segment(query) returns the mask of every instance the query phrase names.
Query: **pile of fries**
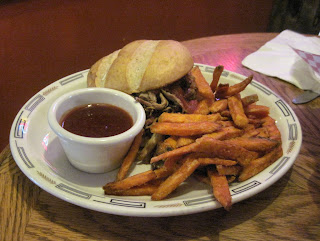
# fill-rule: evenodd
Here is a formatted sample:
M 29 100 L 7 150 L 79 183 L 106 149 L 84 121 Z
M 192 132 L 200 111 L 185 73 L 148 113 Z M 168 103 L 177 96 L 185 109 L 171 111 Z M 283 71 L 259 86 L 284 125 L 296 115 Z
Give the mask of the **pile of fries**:
M 236 85 L 218 84 L 224 66 L 217 66 L 214 71 L 211 85 L 207 82 L 198 67 L 194 67 L 191 72 L 195 80 L 200 97 L 197 108 L 192 114 L 170 113 L 163 113 L 150 128 L 152 133 L 157 133 L 165 137 L 163 141 L 158 144 L 155 154 L 151 159 L 150 163 L 164 162 L 161 166 L 154 170 L 150 170 L 128 177 L 129 169 L 135 161 L 141 142 L 143 132 L 136 137 L 117 175 L 117 180 L 107 184 L 103 187 L 105 194 L 122 196 L 143 195 L 150 195 L 152 200 L 163 200 L 191 175 L 198 180 L 212 186 L 213 194 L 220 204 L 228 211 L 231 207 L 232 200 L 229 189 L 229 183 L 236 181 L 240 182 L 246 180 L 262 171 L 282 156 L 281 135 L 273 119 L 269 115 L 269 108 L 255 103 L 259 100 L 256 93 L 242 98 L 240 94 L 252 80 L 252 75 Z

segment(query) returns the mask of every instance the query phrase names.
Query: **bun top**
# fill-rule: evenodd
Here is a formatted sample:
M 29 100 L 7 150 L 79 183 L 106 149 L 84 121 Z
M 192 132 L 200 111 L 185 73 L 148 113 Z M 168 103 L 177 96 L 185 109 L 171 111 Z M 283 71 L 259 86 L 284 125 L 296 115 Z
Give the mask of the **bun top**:
M 115 89 L 128 93 L 128 94 L 142 92 L 163 87 L 176 81 L 188 73 L 194 65 L 193 60 L 191 55 L 187 48 L 177 41 L 171 40 L 138 40 L 128 44 L 121 49 L 114 52 L 96 62 L 91 68 L 88 74 L 87 82 L 89 87 L 103 87 Z

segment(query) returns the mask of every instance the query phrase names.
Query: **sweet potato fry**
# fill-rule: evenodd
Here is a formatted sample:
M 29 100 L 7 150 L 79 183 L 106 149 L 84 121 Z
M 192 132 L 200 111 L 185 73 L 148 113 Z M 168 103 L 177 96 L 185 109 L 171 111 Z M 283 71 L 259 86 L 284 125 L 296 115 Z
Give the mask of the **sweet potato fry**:
M 261 125 L 266 128 L 268 132 L 270 137 L 268 138 L 281 142 L 281 134 L 279 130 L 276 125 L 275 120 L 269 116 L 264 118 L 263 119 L 264 123 Z
M 211 168 L 207 168 L 208 175 L 211 181 L 212 186 L 213 188 L 213 192 L 214 196 L 218 201 L 226 210 L 230 210 L 232 202 L 231 193 L 230 195 L 229 185 L 226 176 L 222 176 L 215 170 Z
M 158 188 L 160 184 L 155 184 L 147 183 L 142 185 L 133 187 L 129 189 L 124 190 L 120 190 L 112 189 L 108 188 L 104 189 L 104 193 L 107 195 L 126 196 L 151 196 Z
M 253 103 L 256 103 L 259 99 L 259 98 L 257 94 L 253 94 L 242 98 L 241 100 L 244 107 L 245 107 Z
M 153 181 L 161 179 L 166 178 L 169 176 L 181 166 L 181 163 L 179 162 L 181 158 L 182 157 L 177 156 L 175 157 L 170 157 L 166 159 L 165 160 L 162 165 L 158 168 L 157 169 L 153 169 L 155 174 L 156 174 L 156 177 Z M 155 164 L 157 164 L 156 162 Z
M 256 129 L 255 125 L 250 123 L 244 128 L 243 127 L 244 133 L 245 133 L 250 131 Z
M 216 165 L 216 168 L 220 176 L 221 175 L 236 175 L 234 176 L 238 175 L 242 168 L 241 166 L 237 165 L 230 166 L 220 165 Z
M 213 72 L 212 82 L 210 83 L 210 87 L 213 93 L 215 92 L 222 73 L 224 69 L 224 66 L 220 65 L 218 66 L 216 66 Z
M 209 111 L 213 113 L 217 113 L 227 109 L 228 106 L 227 99 L 220 99 L 222 100 L 218 100 L 211 103 L 208 107 Z
M 214 122 L 218 120 L 221 120 L 221 115 L 218 113 L 208 115 L 198 114 L 189 114 L 173 113 L 169 113 L 165 112 L 161 114 L 158 120 L 158 122 L 164 122 L 179 123 L 183 123 L 202 122 L 210 121 Z
M 151 170 L 145 172 L 137 174 L 133 176 L 128 177 L 122 180 L 106 184 L 103 188 L 103 189 L 124 190 L 129 189 L 135 186 L 139 186 L 148 182 L 155 179 L 156 178 L 156 174 Z
M 261 127 L 263 123 L 262 119 L 254 117 L 255 116 L 247 116 L 249 121 L 249 125 L 250 124 L 254 126 L 254 128 L 259 128 Z M 248 126 L 244 127 L 247 128 L 247 127 Z
M 243 128 L 247 125 L 248 125 L 249 121 L 246 115 L 245 115 L 241 100 L 237 97 L 236 96 L 232 96 L 228 98 L 228 105 L 230 112 L 232 118 L 236 126 Z
M 222 158 L 225 159 L 237 160 L 241 166 L 243 166 L 247 165 L 253 160 L 257 158 L 259 154 L 257 152 L 249 151 L 244 148 L 241 146 L 229 143 L 225 143 L 228 141 L 222 141 L 207 137 L 203 137 L 196 140 L 195 144 L 198 143 L 198 145 L 193 148 L 194 153 L 196 151 L 201 152 L 210 153 L 216 157 Z
M 185 136 L 192 136 L 204 134 L 209 133 L 211 133 L 221 128 L 221 125 L 217 123 L 213 122 L 205 122 L 183 123 L 178 123 L 162 122 L 158 122 L 151 125 L 150 129 L 152 133 L 156 133 L 164 135 Z
M 197 148 L 199 144 L 196 142 L 173 150 L 162 154 L 160 155 L 152 157 L 150 163 L 154 163 L 158 161 L 167 159 L 168 158 L 176 157 L 180 156 L 180 157 L 184 155 L 192 152 Z
M 281 134 L 279 130 L 276 125 L 277 124 L 272 124 L 274 125 L 270 125 L 266 126 L 267 129 L 270 137 L 268 138 L 281 142 Z
M 263 127 L 258 128 L 256 129 L 258 132 L 259 133 L 255 136 L 258 137 L 269 138 L 270 136 L 268 131 L 267 128 Z
M 225 97 L 230 97 L 235 95 L 239 93 L 244 90 L 247 86 L 248 85 L 250 84 L 253 78 L 253 75 L 251 75 L 244 80 L 237 84 L 230 86 L 225 94 L 224 98 Z
M 217 66 L 214 70 L 211 84 L 208 84 L 198 67 L 194 67 L 190 73 L 190 78 L 185 86 L 175 85 L 170 88 L 170 93 L 163 90 L 161 93 L 167 97 L 169 101 L 179 103 L 187 114 L 175 113 L 163 113 L 158 117 L 159 112 L 145 125 L 152 135 L 147 141 L 141 140 L 142 134 L 136 137 L 119 171 L 115 182 L 108 183 L 103 187 L 105 194 L 123 196 L 139 196 L 148 195 L 153 200 L 161 200 L 165 198 L 176 189 L 191 175 L 200 181 L 211 186 L 215 197 L 222 206 L 228 211 L 231 207 L 232 200 L 228 184 L 236 180 L 243 181 L 259 173 L 282 156 L 283 152 L 281 145 L 281 134 L 274 119 L 269 116 L 269 107 L 257 105 L 259 99 L 257 93 L 241 98 L 240 94 L 252 81 L 253 75 L 236 84 L 232 85 L 219 83 L 224 66 Z M 152 170 L 128 177 L 128 171 L 134 160 L 150 162 Z M 197 99 L 187 100 L 194 92 L 190 91 L 196 84 L 198 94 Z M 191 83 L 191 88 L 186 90 Z
M 212 100 L 207 99 L 203 99 L 201 100 L 200 100 L 197 107 L 194 111 L 193 113 L 195 114 L 199 114 L 206 115 L 210 113 L 209 106 L 211 104 Z
M 246 106 L 244 110 L 246 115 L 248 116 L 252 116 L 256 118 L 261 118 L 265 117 L 269 115 L 269 110 L 270 108 L 266 106 L 253 104 L 249 104 L 251 105 Z
M 177 141 L 177 148 L 180 147 L 193 143 L 197 138 L 197 136 L 194 136 L 190 137 L 179 137 Z
M 156 175 L 156 179 L 160 179 L 165 178 L 169 176 L 174 172 L 174 168 L 167 168 L 166 166 L 162 166 L 161 168 L 154 170 L 154 172 Z
M 220 112 L 221 116 L 227 118 L 227 119 L 231 118 L 231 115 L 230 110 L 226 109 L 228 110 L 225 110 Z
M 263 127 L 259 127 L 261 128 L 254 128 L 246 129 L 244 135 L 243 133 L 242 137 L 260 137 L 269 138 L 269 134 L 267 128 Z
M 156 180 L 157 180 L 165 178 L 169 176 L 175 171 L 182 165 L 179 161 L 181 159 L 178 155 L 178 157 L 170 157 L 165 160 L 163 164 L 160 168 L 154 170 L 154 172 L 156 175 L 155 181 Z
M 179 169 L 166 179 L 152 195 L 151 198 L 153 200 L 162 200 L 178 187 L 179 185 L 189 177 L 200 164 L 196 159 L 192 160 L 192 159 L 185 161 L 184 163 Z
M 244 132 L 244 130 L 236 128 L 232 126 L 228 126 L 228 127 L 221 128 L 221 129 L 213 133 L 203 135 L 203 137 L 209 137 L 214 139 L 223 140 L 229 139 L 241 136 Z
M 219 84 L 217 88 L 215 93 L 215 97 L 218 99 L 223 99 L 227 96 L 228 88 L 229 90 L 229 85 L 228 83 L 226 84 Z
M 195 82 L 197 86 L 199 94 L 204 98 L 207 99 L 214 99 L 214 95 L 210 87 L 210 86 L 202 74 L 199 67 L 197 66 L 195 66 L 191 71 L 191 75 L 195 78 Z
M 251 163 L 243 168 L 238 179 L 240 181 L 244 181 L 248 179 L 257 174 L 269 166 L 279 158 L 283 155 L 282 147 L 280 146 L 278 146 L 278 147 L 272 150 L 272 151 L 261 157 L 252 161 L 251 162 Z
M 237 164 L 237 162 L 232 160 L 228 160 L 219 158 L 210 158 L 200 157 L 202 158 L 197 158 L 197 159 L 200 163 L 201 166 L 213 165 L 217 165 L 232 166 Z
M 181 158 L 180 156 L 176 156 L 174 157 L 170 157 L 166 159 L 163 166 L 166 167 L 167 170 L 173 170 L 175 171 L 180 164 L 178 164 L 178 162 Z
M 260 137 L 248 137 L 250 138 L 244 137 L 237 137 L 237 138 L 226 140 L 225 143 L 237 145 L 243 147 L 249 151 L 262 152 L 268 151 L 274 148 L 279 145 L 279 142 L 278 141 Z
M 141 131 L 135 138 L 126 156 L 123 161 L 119 170 L 117 174 L 116 180 L 118 181 L 123 180 L 126 176 L 129 170 L 137 155 L 142 139 L 143 131 Z
M 195 152 L 196 153 L 192 153 L 185 156 L 183 160 L 184 161 L 191 159 L 197 159 L 199 162 L 201 166 L 214 165 L 219 165 L 232 166 L 237 164 L 237 162 L 233 160 L 229 160 L 215 157 L 212 157 L 211 153 L 207 153 Z
M 221 121 L 217 121 L 217 123 L 219 123 L 223 128 L 228 127 L 229 127 L 233 126 L 234 128 L 234 124 L 233 121 L 225 120 Z

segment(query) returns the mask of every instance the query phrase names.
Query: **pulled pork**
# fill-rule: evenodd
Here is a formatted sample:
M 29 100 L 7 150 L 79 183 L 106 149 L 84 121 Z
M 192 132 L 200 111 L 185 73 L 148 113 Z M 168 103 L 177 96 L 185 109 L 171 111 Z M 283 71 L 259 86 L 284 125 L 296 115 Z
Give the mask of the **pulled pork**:
M 146 122 L 144 128 L 144 133 L 141 148 L 136 159 L 141 162 L 148 163 L 157 146 L 159 142 L 163 141 L 164 137 L 158 134 L 152 134 L 149 127 L 154 123 L 163 112 L 174 113 L 192 113 L 197 106 L 197 88 L 193 78 L 189 73 L 179 80 L 172 84 L 157 90 L 152 90 L 145 92 L 134 94 L 136 100 L 141 103 L 145 110 L 146 116 Z

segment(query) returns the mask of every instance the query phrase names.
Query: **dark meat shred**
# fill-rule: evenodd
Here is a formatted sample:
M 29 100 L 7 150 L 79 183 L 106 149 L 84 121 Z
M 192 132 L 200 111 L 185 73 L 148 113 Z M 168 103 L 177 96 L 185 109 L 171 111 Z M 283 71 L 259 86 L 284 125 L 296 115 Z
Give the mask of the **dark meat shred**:
M 153 135 L 150 131 L 150 127 L 158 118 L 163 112 L 176 113 L 186 113 L 185 107 L 182 102 L 180 98 L 175 95 L 172 90 L 177 87 L 182 88 L 183 97 L 186 101 L 190 103 L 196 100 L 197 94 L 197 88 L 193 77 L 189 73 L 179 80 L 172 84 L 162 88 L 158 90 L 152 90 L 145 92 L 133 94 L 134 98 L 144 107 L 146 115 L 146 120 L 144 128 L 145 130 L 143 138 L 143 144 L 140 151 L 139 150 L 138 158 L 141 161 L 147 161 L 146 158 L 150 157 L 154 150 L 155 143 L 159 142 L 162 139 L 158 136 Z

